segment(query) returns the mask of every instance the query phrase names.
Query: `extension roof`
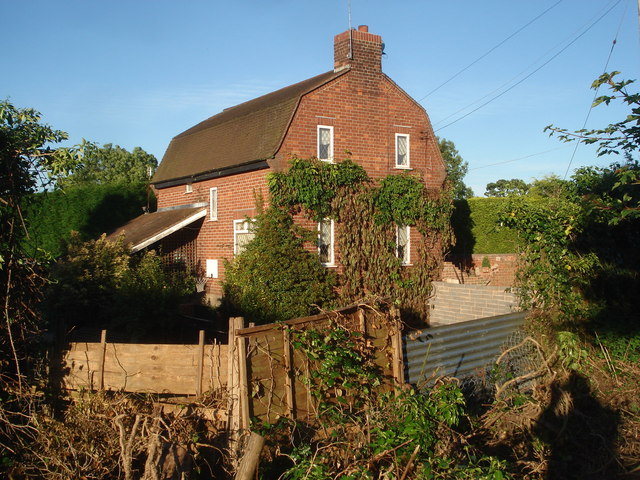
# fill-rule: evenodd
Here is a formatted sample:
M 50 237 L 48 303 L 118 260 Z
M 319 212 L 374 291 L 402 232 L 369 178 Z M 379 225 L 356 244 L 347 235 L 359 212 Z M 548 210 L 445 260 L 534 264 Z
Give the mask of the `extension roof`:
M 318 88 L 343 74 L 348 70 L 337 72 L 331 71 L 314 77 L 227 109 L 218 114 L 207 119 L 173 138 L 152 180 L 153 185 L 179 179 L 189 180 L 206 173 L 263 161 L 274 157 L 281 145 L 302 96 Z
M 116 241 L 123 235 L 125 244 L 130 244 L 133 252 L 136 252 L 164 238 L 182 228 L 206 216 L 206 208 L 200 207 L 172 209 L 142 215 L 130 221 L 107 236 L 108 240 Z

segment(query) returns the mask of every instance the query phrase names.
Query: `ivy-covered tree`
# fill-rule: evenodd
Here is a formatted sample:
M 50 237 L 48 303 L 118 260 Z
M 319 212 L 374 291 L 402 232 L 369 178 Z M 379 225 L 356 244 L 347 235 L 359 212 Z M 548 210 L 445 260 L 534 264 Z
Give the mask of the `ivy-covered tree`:
M 473 190 L 465 184 L 463 180 L 468 171 L 468 162 L 464 161 L 462 157 L 455 146 L 454 142 L 443 138 L 438 138 L 438 142 L 439 148 L 446 166 L 448 179 L 451 184 L 452 192 L 454 200 L 460 200 L 473 197 Z
M 158 163 L 156 158 L 139 147 L 135 147 L 131 152 L 117 145 L 109 144 L 101 146 L 94 144 L 88 144 L 84 150 L 82 161 L 68 174 L 58 179 L 58 184 L 63 187 L 113 183 L 136 183 L 143 184 L 147 183 L 156 168 Z
M 392 299 L 418 320 L 426 321 L 429 311 L 428 300 L 433 280 L 440 274 L 444 253 L 450 245 L 451 237 L 450 221 L 452 208 L 449 188 L 429 190 L 420 176 L 409 173 L 390 175 L 376 183 L 369 180 L 363 168 L 349 160 L 330 164 L 315 160 L 294 159 L 288 171 L 272 174 L 269 180 L 270 199 L 272 204 L 294 214 L 304 214 L 307 218 L 318 221 L 328 217 L 337 222 L 335 240 L 342 268 L 340 279 L 340 300 L 347 303 L 380 297 Z M 409 257 L 412 268 L 405 268 L 407 260 L 400 252 L 399 231 L 412 227 Z

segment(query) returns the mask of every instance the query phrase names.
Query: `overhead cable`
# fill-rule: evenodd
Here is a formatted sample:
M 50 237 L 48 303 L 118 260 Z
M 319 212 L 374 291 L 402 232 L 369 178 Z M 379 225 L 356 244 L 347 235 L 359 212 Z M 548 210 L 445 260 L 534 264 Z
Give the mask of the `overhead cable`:
M 540 70 L 556 58 L 590 30 L 606 16 L 613 8 L 619 4 L 622 0 L 618 0 L 610 7 L 590 25 L 570 42 L 546 61 L 523 78 L 500 93 L 464 115 L 449 123 L 435 130 L 437 132 L 454 124 L 463 119 L 504 95 L 522 83 Z
M 603 74 L 607 72 L 609 63 L 612 56 L 613 51 L 617 43 L 618 36 L 625 16 L 627 11 L 630 0 L 627 0 L 627 2 L 624 9 L 616 32 L 603 70 Z M 583 131 L 586 127 L 592 110 L 599 91 L 599 85 L 595 90 L 593 98 L 590 105 L 584 122 L 582 126 Z M 564 175 L 562 179 L 566 179 L 567 176 L 572 164 L 578 148 L 581 142 L 578 140 L 575 144 L 571 157 Z
M 468 69 L 477 63 L 512 38 L 551 10 L 564 0 L 558 0 L 557 2 L 548 8 L 503 40 L 490 49 L 471 63 L 459 71 L 418 100 L 420 102 L 425 99 Z

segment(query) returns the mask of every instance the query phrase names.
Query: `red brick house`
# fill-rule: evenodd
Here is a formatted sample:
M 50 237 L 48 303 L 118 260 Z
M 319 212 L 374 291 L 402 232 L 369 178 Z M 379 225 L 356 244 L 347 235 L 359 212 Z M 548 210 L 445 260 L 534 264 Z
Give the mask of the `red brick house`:
M 361 165 L 373 179 L 408 170 L 421 175 L 429 188 L 441 188 L 445 175 L 445 169 L 428 116 L 422 107 L 381 71 L 383 46 L 381 37 L 368 32 L 366 25 L 334 36 L 334 68 L 328 72 L 230 108 L 198 124 L 173 138 L 151 182 L 158 198 L 158 211 L 135 219 L 114 234 L 124 233 L 135 251 L 160 242 L 163 252 L 175 261 L 197 264 L 206 272 L 208 297 L 212 300 L 221 295 L 221 281 L 224 275 L 222 258 L 232 259 L 252 236 L 247 219 L 255 215 L 254 192 L 260 192 L 267 198 L 267 174 L 287 168 L 288 160 L 294 156 L 301 158 L 316 157 L 325 161 L 339 161 L 347 156 L 344 152 L 349 151 L 351 159 Z M 332 221 L 319 225 L 319 253 L 322 262 L 330 267 L 340 263 L 334 252 Z M 406 263 L 410 263 L 411 229 L 399 229 L 398 236 Z

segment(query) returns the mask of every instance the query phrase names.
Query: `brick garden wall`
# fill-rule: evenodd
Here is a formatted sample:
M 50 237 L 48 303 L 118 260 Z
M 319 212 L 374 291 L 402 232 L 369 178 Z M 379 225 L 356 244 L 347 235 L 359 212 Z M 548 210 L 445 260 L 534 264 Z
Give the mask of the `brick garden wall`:
M 512 253 L 510 254 L 474 254 L 470 256 L 454 255 L 449 255 L 446 259 L 442 276 L 442 280 L 446 282 L 473 285 L 485 285 L 507 287 L 512 286 L 514 283 L 517 264 L 517 255 Z M 491 266 L 486 267 L 482 267 L 485 256 Z

